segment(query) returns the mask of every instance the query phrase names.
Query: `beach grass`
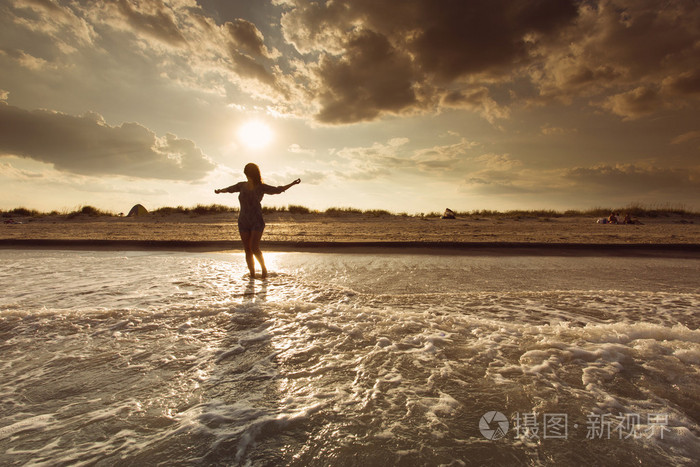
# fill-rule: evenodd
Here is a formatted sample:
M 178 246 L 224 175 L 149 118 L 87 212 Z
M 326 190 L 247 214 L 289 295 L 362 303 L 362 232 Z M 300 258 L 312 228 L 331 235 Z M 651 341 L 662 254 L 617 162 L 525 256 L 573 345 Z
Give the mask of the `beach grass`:
M 567 217 L 607 217 L 610 213 L 629 214 L 634 217 L 653 218 L 674 216 L 700 216 L 700 212 L 688 210 L 683 206 L 666 204 L 646 205 L 639 203 L 631 203 L 623 207 L 598 207 L 582 210 L 569 209 L 565 210 L 544 209 L 526 210 L 510 210 L 502 211 L 485 209 L 454 212 L 457 218 L 479 219 L 484 218 L 518 220 L 524 218 L 548 219 Z M 405 212 L 397 213 L 382 209 L 372 209 L 364 210 L 352 207 L 331 207 L 324 210 L 318 210 L 299 205 L 290 205 L 286 206 L 263 206 L 263 214 L 284 213 L 302 215 L 314 215 L 334 217 L 351 217 L 355 216 L 372 217 L 404 217 L 437 218 L 442 217 L 442 212 L 434 212 L 409 214 Z M 125 214 L 100 209 L 86 204 L 70 210 L 43 212 L 35 209 L 20 207 L 0 211 L 0 218 L 26 217 L 36 218 L 51 216 L 69 219 L 89 217 L 119 217 Z M 173 207 L 165 206 L 151 210 L 149 214 L 164 216 L 178 214 L 194 217 L 238 212 L 238 207 L 215 204 L 206 205 L 198 204 L 190 207 L 180 206 Z

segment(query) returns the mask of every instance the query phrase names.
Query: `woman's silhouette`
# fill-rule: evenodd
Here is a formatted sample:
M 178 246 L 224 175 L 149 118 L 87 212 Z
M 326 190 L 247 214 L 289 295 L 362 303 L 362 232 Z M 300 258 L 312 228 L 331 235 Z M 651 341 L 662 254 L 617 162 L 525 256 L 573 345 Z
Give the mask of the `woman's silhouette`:
M 265 194 L 278 194 L 301 182 L 299 178 L 287 185 L 274 187 L 263 183 L 259 167 L 253 163 L 248 163 L 243 169 L 248 181 L 238 183 L 229 187 L 215 190 L 215 194 L 239 192 L 240 209 L 238 219 L 238 227 L 245 251 L 246 262 L 249 269 L 251 278 L 255 278 L 255 257 L 261 266 L 261 277 L 267 277 L 267 272 L 260 246 L 260 241 L 265 225 L 262 214 L 261 201 Z

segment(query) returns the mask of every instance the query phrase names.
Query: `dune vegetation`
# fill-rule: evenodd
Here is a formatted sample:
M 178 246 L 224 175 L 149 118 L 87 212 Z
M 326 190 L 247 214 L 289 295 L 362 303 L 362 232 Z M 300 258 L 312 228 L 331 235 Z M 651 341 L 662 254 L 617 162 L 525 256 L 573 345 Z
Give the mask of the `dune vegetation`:
M 651 218 L 678 216 L 700 216 L 700 212 L 688 210 L 681 206 L 664 205 L 652 206 L 637 204 L 630 204 L 623 207 L 596 207 L 584 210 L 552 210 L 548 209 L 526 210 L 512 210 L 502 211 L 485 209 L 466 211 L 454 211 L 457 218 L 550 218 L 573 217 L 606 217 L 612 212 L 630 215 L 634 217 Z M 278 206 L 263 206 L 264 214 L 285 213 L 296 215 L 314 215 L 336 217 L 362 216 L 367 217 L 412 217 L 435 218 L 443 216 L 441 212 L 417 213 L 413 214 L 403 213 L 396 213 L 381 209 L 364 210 L 351 207 L 331 207 L 324 210 L 317 210 L 299 205 Z M 0 211 L 1 218 L 29 217 L 34 218 L 52 216 L 68 219 L 92 217 L 122 217 L 125 213 L 116 213 L 86 205 L 70 210 L 44 212 L 23 207 Z M 183 215 L 194 217 L 238 212 L 238 208 L 219 204 L 198 204 L 194 206 L 160 207 L 149 211 L 150 215 L 156 216 Z

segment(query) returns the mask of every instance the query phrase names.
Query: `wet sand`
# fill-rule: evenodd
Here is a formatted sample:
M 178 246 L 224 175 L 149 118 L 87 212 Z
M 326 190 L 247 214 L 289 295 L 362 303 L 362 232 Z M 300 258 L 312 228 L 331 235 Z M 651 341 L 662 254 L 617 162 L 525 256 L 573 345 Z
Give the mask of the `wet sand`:
M 266 215 L 267 226 L 263 238 L 264 248 L 268 250 L 287 251 L 338 249 L 349 252 L 382 249 L 427 249 L 448 252 L 491 251 L 516 252 L 520 249 L 575 252 L 582 253 L 601 250 L 625 252 L 661 251 L 691 253 L 700 251 L 700 219 L 694 216 L 673 216 L 639 219 L 644 225 L 612 225 L 596 224 L 594 218 L 578 217 L 503 217 L 445 220 L 434 218 L 359 215 L 333 216 L 318 214 L 273 213 Z M 174 214 L 165 216 L 151 215 L 136 218 L 79 216 L 69 219 L 59 216 L 48 216 L 33 218 L 14 218 L 22 224 L 0 224 L 0 246 L 7 248 L 26 247 L 81 248 L 222 250 L 240 248 L 235 214 L 222 214 L 193 216 Z

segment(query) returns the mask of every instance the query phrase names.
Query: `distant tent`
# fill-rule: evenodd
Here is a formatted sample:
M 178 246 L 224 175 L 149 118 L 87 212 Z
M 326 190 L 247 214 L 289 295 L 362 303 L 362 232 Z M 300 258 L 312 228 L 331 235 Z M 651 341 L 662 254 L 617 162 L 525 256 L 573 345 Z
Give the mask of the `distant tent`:
M 456 219 L 455 213 L 450 209 L 448 207 L 441 218 L 444 219 Z
M 127 217 L 131 217 L 143 215 L 148 214 L 147 210 L 144 206 L 140 204 L 137 204 L 132 207 L 127 216 Z

